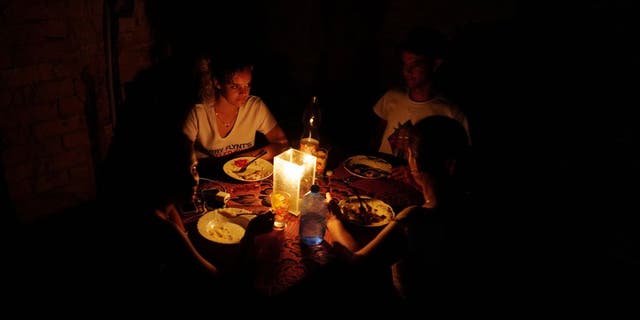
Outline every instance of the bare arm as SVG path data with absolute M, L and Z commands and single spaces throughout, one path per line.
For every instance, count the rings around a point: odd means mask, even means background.
M 334 248 L 339 249 L 339 255 L 351 262 L 356 262 L 364 259 L 378 261 L 382 263 L 393 263 L 404 250 L 404 242 L 400 228 L 400 224 L 394 220 L 389 223 L 377 236 L 363 247 L 358 244 L 351 235 L 344 227 L 342 223 L 334 214 L 340 210 L 334 199 L 329 202 L 329 210 L 330 212 L 327 223 L 327 228 L 333 237 L 333 241 Z M 399 216 L 405 215 L 406 208 Z
M 204 258 L 195 247 L 188 236 L 180 215 L 174 204 L 170 204 L 163 210 L 155 210 L 155 215 L 159 218 L 167 222 L 180 237 L 187 250 L 200 265 L 213 276 L 217 276 L 219 275 L 217 267 Z
M 268 152 L 261 158 L 265 160 L 272 161 L 274 157 L 284 151 L 289 147 L 289 143 L 287 138 L 284 132 L 280 126 L 276 125 L 273 129 L 268 132 L 265 136 L 269 143 L 265 146 L 261 148 Z M 235 156 L 245 156 L 250 157 L 255 156 L 259 153 L 259 149 L 253 149 L 253 147 L 250 151 L 239 153 Z
M 359 248 L 359 246 L 355 240 L 351 235 L 345 228 L 341 221 L 337 218 L 336 213 L 340 212 L 340 209 L 338 205 L 336 200 L 332 200 L 328 202 L 329 214 L 327 221 L 327 228 L 331 234 L 334 240 L 334 244 L 338 243 L 346 249 L 352 253 L 356 252 Z
M 195 110 L 191 110 L 188 115 L 186 120 L 183 126 L 183 131 L 192 142 L 196 141 L 197 133 L 198 133 L 197 120 L 195 113 Z
M 340 209 L 335 200 L 331 200 L 328 205 L 330 213 L 327 222 L 327 228 L 331 234 L 334 240 L 333 244 L 336 248 L 341 250 L 340 255 L 344 257 L 349 261 L 354 262 L 364 258 L 373 259 L 379 261 L 395 261 L 398 252 L 402 251 L 402 248 L 398 248 L 396 243 L 398 231 L 396 222 L 392 221 L 371 241 L 362 247 L 358 244 L 352 236 L 345 228 L 341 221 L 335 215 Z
M 272 160 L 275 156 L 284 151 L 289 147 L 289 142 L 283 129 L 278 125 L 277 125 L 265 135 L 269 143 L 265 148 L 267 154 L 263 157 L 268 160 Z

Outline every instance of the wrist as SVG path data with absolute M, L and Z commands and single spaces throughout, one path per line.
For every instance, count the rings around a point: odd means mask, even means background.
M 327 227 L 329 228 L 333 228 L 333 227 L 341 225 L 341 221 L 334 215 L 330 215 L 327 220 Z

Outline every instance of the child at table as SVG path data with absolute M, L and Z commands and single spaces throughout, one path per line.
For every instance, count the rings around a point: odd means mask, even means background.
M 430 116 L 416 123 L 409 136 L 409 143 L 406 151 L 411 175 L 421 189 L 425 201 L 422 205 L 406 207 L 371 241 L 363 246 L 357 243 L 339 218 L 340 209 L 334 199 L 328 203 L 331 213 L 326 224 L 338 253 L 358 271 L 372 270 L 383 265 L 391 267 L 392 281 L 399 301 L 412 305 L 416 305 L 422 302 L 423 293 L 435 289 L 438 276 L 429 272 L 431 264 L 449 263 L 472 259 L 474 255 L 473 243 L 480 239 L 471 238 L 474 233 L 464 227 L 469 212 L 468 201 L 458 185 L 456 178 L 456 164 L 465 157 L 469 147 L 467 135 L 463 126 L 456 120 L 446 116 Z

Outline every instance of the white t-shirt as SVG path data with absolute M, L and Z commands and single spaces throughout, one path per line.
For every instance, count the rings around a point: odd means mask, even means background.
M 429 116 L 438 115 L 446 116 L 457 120 L 461 123 L 469 136 L 469 130 L 467 117 L 459 108 L 442 97 L 436 97 L 427 101 L 422 102 L 418 102 L 411 100 L 406 90 L 398 89 L 390 89 L 377 102 L 373 108 L 374 113 L 388 122 L 383 135 L 379 148 L 379 152 L 396 155 L 389 141 L 389 137 L 395 134 L 399 134 L 398 131 L 408 120 L 412 126 L 420 120 Z
M 219 135 L 215 113 L 212 105 L 198 104 L 192 110 L 187 118 L 184 128 L 184 132 L 188 136 L 190 140 L 198 143 L 209 151 L 209 155 L 196 150 L 196 155 L 198 159 L 205 158 L 210 156 L 217 157 L 221 157 L 254 147 L 256 131 L 266 135 L 270 131 L 277 125 L 277 121 L 263 101 L 258 96 L 249 96 L 245 104 L 240 107 L 238 111 L 237 120 L 225 138 Z

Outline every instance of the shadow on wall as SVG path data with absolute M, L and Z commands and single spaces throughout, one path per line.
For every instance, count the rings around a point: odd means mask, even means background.
M 125 85 L 125 99 L 123 105 L 118 108 L 118 127 L 115 129 L 142 136 L 146 135 L 153 136 L 154 130 L 160 130 L 170 128 L 180 128 L 188 112 L 194 104 L 198 102 L 199 96 L 200 79 L 196 73 L 197 61 L 196 57 L 192 55 L 181 55 L 166 59 L 145 70 L 140 71 L 134 79 Z
M 200 78 L 196 71 L 197 60 L 194 56 L 187 55 L 168 58 L 139 73 L 131 82 L 126 84 L 126 93 L 124 101 L 117 111 L 117 120 L 113 138 L 106 157 L 100 170 L 102 184 L 99 187 L 99 195 L 111 183 L 110 179 L 124 172 L 130 172 L 135 183 L 138 187 L 144 182 L 135 180 L 135 167 L 158 157 L 165 157 L 169 151 L 163 146 L 162 137 L 172 132 L 181 132 L 187 114 L 199 99 Z

